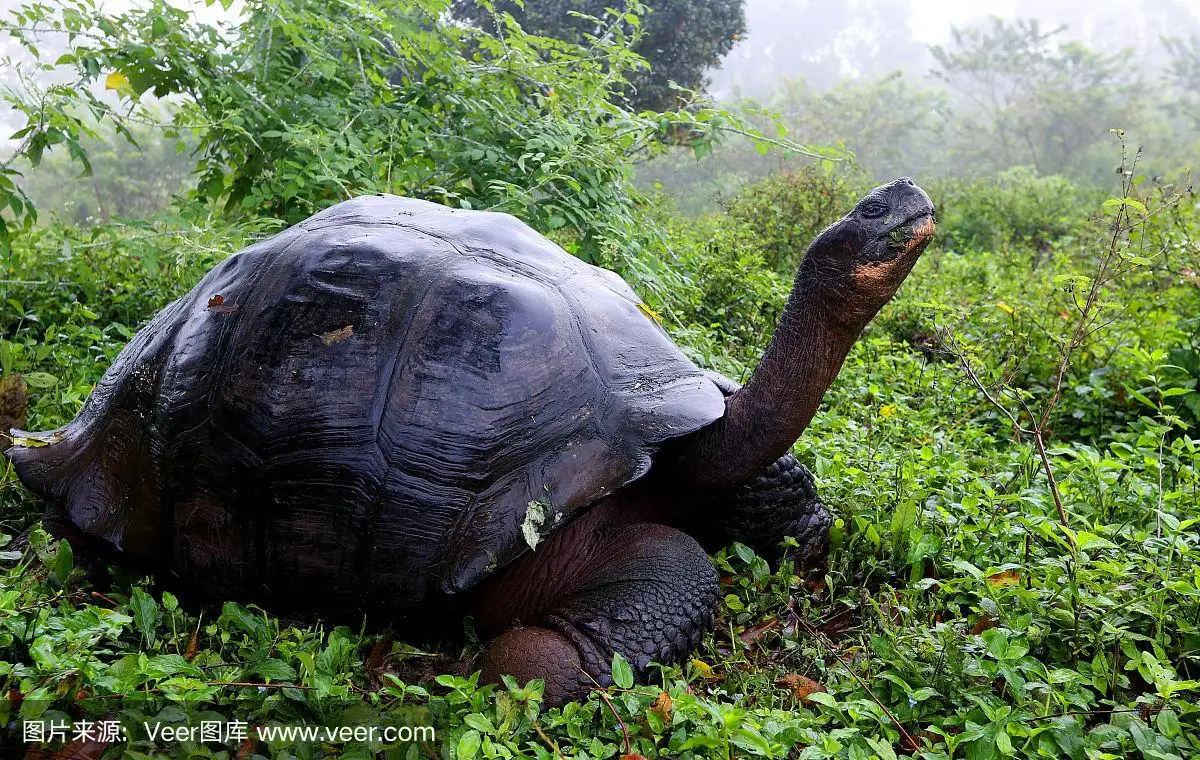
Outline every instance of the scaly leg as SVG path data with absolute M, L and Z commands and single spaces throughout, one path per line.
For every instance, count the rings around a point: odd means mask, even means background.
M 785 558 L 794 560 L 798 570 L 820 569 L 825 565 L 828 549 L 828 535 L 833 519 L 828 509 L 819 499 L 812 474 L 790 453 L 782 457 L 761 476 L 740 486 L 729 493 L 715 498 L 695 515 L 689 517 L 679 527 L 697 538 L 708 551 L 714 552 L 736 541 L 744 544 L 773 564 Z M 785 552 L 781 544 L 785 536 L 795 537 L 799 547 Z
M 552 537 L 546 546 L 486 587 L 477 613 L 483 630 L 503 630 L 488 649 L 483 662 L 483 679 L 496 683 L 504 673 L 524 682 L 539 677 L 546 680 L 545 703 L 552 706 L 584 697 L 593 682 L 609 685 L 613 651 L 620 651 L 644 681 L 651 662 L 674 663 L 689 655 L 712 625 L 718 594 L 717 575 L 707 555 L 693 538 L 673 528 L 653 523 L 613 524 L 602 509 Z

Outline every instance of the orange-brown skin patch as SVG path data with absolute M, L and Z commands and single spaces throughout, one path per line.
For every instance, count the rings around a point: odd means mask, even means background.
M 936 230 L 936 224 L 932 217 L 926 217 L 924 221 L 919 223 L 912 228 L 912 237 L 908 242 L 905 248 L 905 253 L 911 253 L 914 249 L 928 241 L 932 237 Z

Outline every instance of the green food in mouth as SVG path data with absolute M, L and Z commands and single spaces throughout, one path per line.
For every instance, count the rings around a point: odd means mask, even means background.
M 890 247 L 903 248 L 916 236 L 911 226 L 903 226 L 890 231 L 887 235 Z

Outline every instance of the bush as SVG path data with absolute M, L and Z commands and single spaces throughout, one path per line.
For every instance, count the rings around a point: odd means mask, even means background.
M 938 211 L 940 246 L 963 253 L 995 251 L 1008 252 L 1018 248 L 1033 252 L 1032 262 L 1036 263 L 1053 242 L 1064 243 L 1068 237 L 1078 233 L 1086 221 L 1086 209 L 1095 207 L 1103 197 L 1094 190 L 1086 190 L 1059 175 L 1040 176 L 1032 167 L 1013 167 L 991 177 L 966 181 L 961 180 L 932 185 L 931 191 Z
M 796 170 L 773 174 L 758 182 L 747 186 L 722 203 L 727 215 L 727 220 L 740 227 L 740 234 L 753 242 L 765 263 L 775 271 L 792 277 L 809 243 L 826 227 L 839 219 L 850 210 L 873 184 L 865 174 L 851 164 L 822 161 Z
M 151 95 L 171 103 L 170 119 L 158 126 L 162 136 L 195 149 L 193 198 L 217 204 L 235 218 L 273 217 L 292 224 L 327 206 L 358 194 L 384 191 L 428 199 L 456 207 L 508 211 L 544 230 L 562 230 L 576 239 L 575 251 L 594 259 L 607 245 L 632 246 L 642 232 L 631 175 L 633 158 L 653 151 L 669 130 L 707 147 L 727 129 L 754 136 L 759 133 L 736 114 L 703 106 L 666 114 L 637 113 L 617 103 L 631 73 L 643 64 L 618 24 L 607 34 L 575 44 L 527 34 L 506 14 L 484 28 L 468 27 L 449 18 L 450 0 L 424 0 L 387 7 L 358 2 L 332 4 L 318 0 L 250 0 L 232 27 L 212 26 L 162 0 L 114 16 L 84 0 L 69 0 L 56 6 L 30 1 L 0 27 L 38 59 L 45 36 L 69 40 L 64 54 L 41 65 L 66 81 L 61 86 L 4 93 L 3 98 L 26 118 L 16 154 L 0 165 L 0 253 L 9 244 L 9 226 L 29 226 L 37 211 L 13 177 L 22 161 L 36 168 L 45 152 L 61 145 L 84 171 L 91 171 L 86 146 L 102 125 L 133 140 L 133 125 L 163 118 Z M 101 84 L 122 98 L 119 108 L 94 93 Z

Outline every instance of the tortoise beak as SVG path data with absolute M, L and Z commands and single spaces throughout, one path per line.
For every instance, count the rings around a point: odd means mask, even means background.
M 908 227 L 910 236 L 904 247 L 904 252 L 908 254 L 926 245 L 936 232 L 936 222 L 932 214 L 926 214 L 911 223 Z

